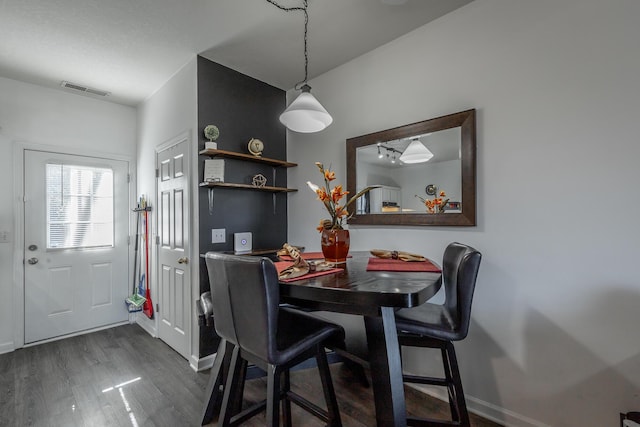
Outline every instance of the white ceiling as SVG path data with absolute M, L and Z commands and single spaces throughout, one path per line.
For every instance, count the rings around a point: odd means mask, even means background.
M 154 93 L 175 73 L 197 54 L 285 90 L 290 89 L 304 77 L 303 45 L 303 14 L 299 12 L 285 12 L 262 0 L 0 0 L 0 76 L 50 87 L 59 87 L 62 80 L 112 93 L 106 100 L 134 106 Z M 402 5 L 390 5 L 396 0 L 309 0 L 309 78 L 319 75 L 468 3 L 473 0 L 408 0 Z M 302 5 L 301 0 L 280 0 L 281 4 L 289 7 Z

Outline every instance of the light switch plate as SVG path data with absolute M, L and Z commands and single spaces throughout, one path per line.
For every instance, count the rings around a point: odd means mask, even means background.
M 226 241 L 226 229 L 222 228 L 220 229 L 212 229 L 212 243 L 225 243 Z

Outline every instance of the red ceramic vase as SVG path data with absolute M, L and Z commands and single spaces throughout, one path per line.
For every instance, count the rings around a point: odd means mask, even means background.
M 349 251 L 350 240 L 349 231 L 342 229 L 323 229 L 321 236 L 321 244 L 322 252 L 325 258 L 325 261 L 340 264 L 346 263 L 346 259 Z

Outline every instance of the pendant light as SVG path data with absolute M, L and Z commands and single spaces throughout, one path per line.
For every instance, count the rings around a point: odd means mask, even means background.
M 304 30 L 304 45 L 305 71 L 304 80 L 295 85 L 295 90 L 301 90 L 301 93 L 280 116 L 280 120 L 289 130 L 302 133 L 310 133 L 322 131 L 331 124 L 333 120 L 331 116 L 327 111 L 310 92 L 311 88 L 307 83 L 308 77 L 308 49 L 307 45 L 308 25 L 309 18 L 307 9 L 308 7 L 308 0 L 303 0 L 303 7 L 285 7 L 279 4 L 274 0 L 265 0 L 282 10 L 287 11 L 302 11 L 305 17 Z
M 432 152 L 426 148 L 420 140 L 416 138 L 410 143 L 402 154 L 399 159 L 403 162 L 409 164 L 420 163 L 425 162 L 429 160 L 434 156 Z

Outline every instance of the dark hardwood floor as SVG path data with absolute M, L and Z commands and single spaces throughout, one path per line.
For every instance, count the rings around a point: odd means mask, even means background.
M 208 371 L 195 373 L 185 360 L 161 341 L 153 338 L 136 325 L 128 325 L 19 350 L 0 356 L 0 426 L 198 426 L 204 392 L 208 379 Z M 342 364 L 335 364 L 331 367 L 344 427 L 368 427 L 375 426 L 372 390 L 362 386 Z M 420 415 L 448 416 L 448 405 L 407 387 L 407 403 L 409 413 Z M 295 390 L 322 404 L 322 394 L 316 369 L 295 371 L 292 375 L 292 384 Z M 266 382 L 262 379 L 247 381 L 245 396 L 247 402 L 261 400 L 265 396 Z M 322 426 L 321 422 L 293 405 L 294 426 L 302 427 Z M 479 427 L 494 427 L 499 425 L 472 415 L 472 425 Z M 264 417 L 260 415 L 248 422 L 246 426 L 264 426 Z

